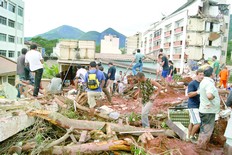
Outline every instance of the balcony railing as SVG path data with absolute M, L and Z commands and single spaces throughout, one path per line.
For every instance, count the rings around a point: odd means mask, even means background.
M 165 33 L 165 37 L 170 37 L 172 32 L 171 30 L 166 32 Z
M 181 59 L 181 54 L 173 54 L 173 58 L 174 60 L 178 60 Z
M 159 36 L 157 36 L 153 38 L 155 40 L 153 41 L 160 40 L 161 39 L 161 35 Z
M 156 46 L 155 47 L 154 45 L 153 50 L 159 50 L 160 49 L 160 45 Z
M 174 47 L 182 46 L 182 41 L 175 41 L 174 43 Z
M 183 27 L 179 27 L 175 29 L 175 34 L 178 34 L 183 32 Z
M 166 42 L 168 43 L 164 43 L 164 48 L 170 48 L 171 44 L 170 42 Z

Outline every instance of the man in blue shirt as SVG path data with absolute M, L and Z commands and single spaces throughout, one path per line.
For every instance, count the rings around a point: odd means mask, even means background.
M 102 71 L 96 69 L 97 64 L 95 63 L 97 62 L 94 61 L 90 62 L 90 68 L 88 72 L 86 73 L 84 82 L 87 83 L 87 88 L 88 86 L 87 92 L 88 102 L 90 109 L 90 115 L 94 115 L 94 108 L 96 105 L 96 103 L 95 98 L 98 97 L 98 99 L 101 95 L 103 86 L 104 86 L 105 82 L 105 77 Z M 89 80 L 90 76 L 89 75 L 91 74 L 96 74 L 96 78 L 98 78 L 95 80 L 98 80 L 99 84 L 97 88 L 95 89 L 90 89 L 89 86 Z
M 134 58 L 135 64 L 132 68 L 133 75 L 136 75 L 137 74 L 136 69 L 139 68 L 140 72 L 142 72 L 143 66 L 143 62 L 142 62 L 144 58 L 144 54 L 142 54 L 140 53 L 140 49 L 137 49 L 137 53 L 135 55 L 135 60 Z
M 190 118 L 190 123 L 188 129 L 188 135 L 190 139 L 191 142 L 196 143 L 197 141 L 197 140 L 194 136 L 197 131 L 199 130 L 201 122 L 199 113 L 200 97 L 199 92 L 198 94 L 198 89 L 201 81 L 203 80 L 204 76 L 203 70 L 198 70 L 196 73 L 196 79 L 189 83 L 188 88 L 188 98 L 189 96 L 188 102 L 188 106 Z

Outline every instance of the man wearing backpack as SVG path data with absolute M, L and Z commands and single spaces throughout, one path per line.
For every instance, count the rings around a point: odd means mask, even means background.
M 88 72 L 86 73 L 85 78 L 85 82 L 87 85 L 87 90 L 88 102 L 90 109 L 90 115 L 94 115 L 94 108 L 96 105 L 95 97 L 100 97 L 102 92 L 102 89 L 105 83 L 105 77 L 102 71 L 98 70 L 96 67 L 97 65 L 95 61 L 91 61 L 93 62 L 90 62 L 90 67 Z

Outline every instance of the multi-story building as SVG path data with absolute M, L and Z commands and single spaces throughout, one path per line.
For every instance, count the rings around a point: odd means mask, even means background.
M 21 50 L 24 46 L 24 2 L 21 0 L 0 0 L 0 55 L 7 57 L 12 60 L 16 61 L 17 57 L 21 54 Z
M 126 38 L 125 47 L 126 53 L 129 54 L 133 54 L 137 52 L 135 51 L 139 48 L 140 48 L 141 39 L 142 35 L 143 34 L 139 32 L 134 35 Z
M 169 58 L 169 59 L 173 60 L 176 67 L 182 74 L 184 65 L 187 60 L 199 60 L 204 57 L 204 59 L 210 59 L 213 55 L 217 56 L 221 63 L 225 63 L 226 59 L 229 27 L 230 20 L 229 13 L 229 6 L 226 2 L 226 0 L 188 0 L 184 5 L 168 16 L 163 18 L 162 20 L 152 24 L 150 28 L 143 34 L 142 45 L 145 54 L 152 53 L 156 58 L 160 48 L 164 48 L 164 52 Z
M 107 35 L 103 37 L 105 38 L 101 40 L 101 49 L 100 53 L 106 53 L 117 54 L 121 54 L 121 50 L 119 48 L 119 38 L 115 37 L 117 36 L 111 35 Z

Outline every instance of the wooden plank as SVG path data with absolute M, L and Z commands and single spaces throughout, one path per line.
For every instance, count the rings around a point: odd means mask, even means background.
M 81 134 L 79 141 L 80 143 L 84 143 L 86 140 L 87 135 L 87 131 L 82 131 Z

